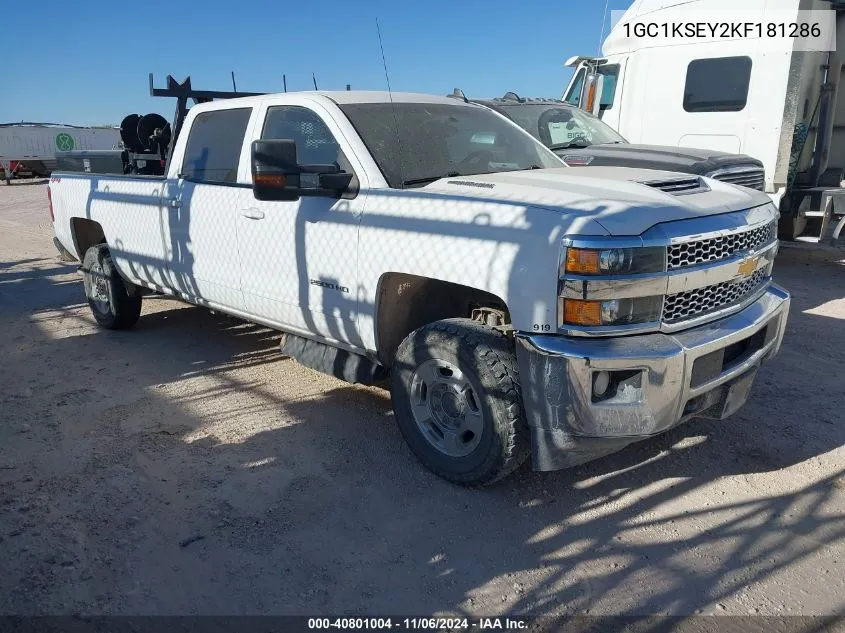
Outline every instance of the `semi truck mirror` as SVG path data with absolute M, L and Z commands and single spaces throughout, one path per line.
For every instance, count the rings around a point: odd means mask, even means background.
M 582 91 L 579 107 L 584 110 L 598 117 L 600 111 L 601 95 L 604 78 L 602 74 L 596 73 L 590 73 L 586 77 Z

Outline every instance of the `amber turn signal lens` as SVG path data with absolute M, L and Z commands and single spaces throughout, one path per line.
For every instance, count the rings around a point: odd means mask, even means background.
M 582 274 L 600 274 L 599 263 L 599 255 L 600 251 L 595 250 L 572 248 L 568 248 L 566 254 L 566 266 L 565 270 L 567 273 Z
M 285 176 L 281 174 L 254 174 L 253 178 L 254 180 L 254 184 L 271 187 L 282 188 L 285 186 Z
M 601 317 L 601 301 L 569 299 L 564 299 L 564 321 L 566 324 L 587 326 L 598 326 L 602 324 Z
M 594 104 L 596 89 L 596 84 L 594 80 L 590 85 L 588 91 L 586 107 L 586 111 L 592 113 L 593 108 Z

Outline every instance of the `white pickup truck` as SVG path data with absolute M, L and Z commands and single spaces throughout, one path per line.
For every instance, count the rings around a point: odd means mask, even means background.
M 504 117 L 482 106 L 427 95 L 346 91 L 289 93 L 208 102 L 191 108 L 176 139 L 164 178 L 56 172 L 48 185 L 57 244 L 80 259 L 86 294 L 97 322 L 107 328 L 129 328 L 140 318 L 142 295 L 154 290 L 283 331 L 281 351 L 308 365 L 352 382 L 373 383 L 390 376 L 396 421 L 413 452 L 432 471 L 456 483 L 475 486 L 491 483 L 513 471 L 531 452 L 536 470 L 551 470 L 580 464 L 661 432 L 695 416 L 723 418 L 744 404 L 758 367 L 779 349 L 787 319 L 790 296 L 771 282 L 778 212 L 764 193 L 697 176 L 615 167 L 569 168 L 534 138 Z

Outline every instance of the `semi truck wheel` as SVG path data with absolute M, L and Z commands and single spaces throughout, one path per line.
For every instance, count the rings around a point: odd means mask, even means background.
M 86 296 L 95 319 L 100 326 L 109 329 L 128 329 L 135 325 L 141 314 L 141 296 L 137 287 L 123 280 L 115 268 L 107 246 L 103 244 L 90 247 L 86 252 L 83 261 L 83 279 Z
M 431 323 L 416 330 L 406 337 L 397 350 L 392 370 L 391 396 L 397 423 L 408 445 L 420 461 L 434 473 L 457 484 L 475 487 L 490 484 L 508 475 L 524 461 L 528 454 L 528 430 L 524 422 L 516 358 L 505 336 L 493 328 L 468 319 L 449 319 Z

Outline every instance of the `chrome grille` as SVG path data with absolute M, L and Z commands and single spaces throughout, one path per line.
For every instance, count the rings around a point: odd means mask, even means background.
M 759 269 L 749 277 L 739 281 L 729 281 L 689 291 L 669 295 L 665 297 L 662 319 L 663 323 L 673 324 L 700 316 L 740 302 L 749 295 L 760 288 L 767 280 L 767 266 Z
M 714 179 L 733 184 L 747 187 L 761 191 L 764 191 L 765 185 L 765 174 L 763 169 L 749 169 L 749 170 L 726 172 L 721 174 L 717 173 L 713 176 Z
M 740 251 L 754 250 L 774 240 L 777 234 L 777 225 L 775 221 L 770 224 L 747 231 L 701 240 L 681 243 L 670 245 L 668 249 L 668 270 L 725 259 Z

